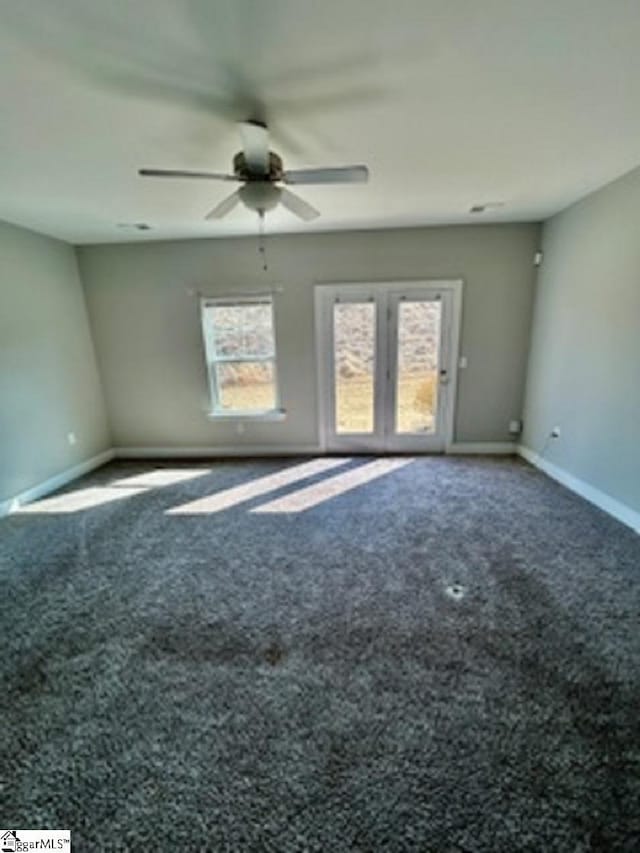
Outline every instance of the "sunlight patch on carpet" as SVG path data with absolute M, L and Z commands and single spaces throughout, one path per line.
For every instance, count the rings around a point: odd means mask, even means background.
M 211 473 L 211 468 L 203 468 L 187 469 L 183 468 L 173 469 L 165 468 L 117 479 L 111 482 L 109 486 L 152 488 L 163 487 L 180 483 Z
M 174 515 L 181 514 L 207 514 L 222 511 L 285 486 L 344 465 L 352 460 L 349 458 L 323 458 L 288 467 L 283 470 L 198 499 L 167 510 L 166 514 Z
M 19 508 L 15 513 L 70 513 L 90 509 L 114 501 L 134 496 L 147 490 L 142 487 L 135 488 L 109 487 L 102 487 L 98 486 L 81 489 L 38 501 Z
M 410 458 L 384 458 L 369 463 L 296 491 L 252 509 L 252 513 L 268 513 L 301 512 L 371 481 L 408 465 L 414 459 Z

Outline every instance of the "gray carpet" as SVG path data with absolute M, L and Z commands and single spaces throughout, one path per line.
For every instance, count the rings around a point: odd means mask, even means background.
M 71 828 L 75 850 L 357 851 L 640 851 L 640 538 L 521 462 L 511 460 L 424 458 L 301 512 L 251 513 L 271 499 L 338 475 L 338 468 L 211 514 L 165 514 L 171 508 L 302 463 L 301 459 L 198 463 L 199 476 L 72 513 L 46 502 L 0 521 L 0 574 L 2 582 L 1 819 L 3 826 Z M 64 490 L 103 486 L 162 466 L 116 462 Z M 346 470 L 371 463 L 362 457 L 345 463 Z

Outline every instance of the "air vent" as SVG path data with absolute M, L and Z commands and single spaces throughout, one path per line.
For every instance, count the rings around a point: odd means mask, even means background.
M 151 230 L 151 226 L 144 222 L 136 222 L 132 223 L 118 223 L 116 227 L 123 229 L 135 230 L 142 231 L 146 231 Z
M 492 202 L 488 202 L 479 204 L 475 204 L 470 207 L 469 212 L 473 214 L 480 214 L 485 212 L 491 209 L 497 209 L 503 207 L 505 203 L 501 201 L 496 201 Z

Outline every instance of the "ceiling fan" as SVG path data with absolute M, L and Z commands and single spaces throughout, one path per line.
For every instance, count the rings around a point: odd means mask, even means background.
M 206 215 L 205 219 L 221 219 L 233 210 L 240 201 L 248 208 L 258 212 L 261 217 L 279 203 L 306 222 L 320 215 L 319 211 L 282 185 L 363 183 L 368 180 L 369 172 L 367 166 L 359 165 L 342 167 L 318 168 L 285 171 L 281 157 L 269 149 L 269 138 L 266 124 L 258 121 L 247 121 L 239 123 L 243 149 L 233 157 L 233 174 L 207 172 L 145 168 L 139 169 L 139 175 L 147 177 L 180 178 L 190 178 L 240 182 L 242 186 L 222 201 Z

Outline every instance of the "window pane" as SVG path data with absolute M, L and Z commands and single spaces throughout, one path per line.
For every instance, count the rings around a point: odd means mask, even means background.
M 334 337 L 336 433 L 372 433 L 374 429 L 374 386 L 376 307 L 374 302 L 336 303 L 334 307 Z
M 217 305 L 208 307 L 210 321 L 213 326 L 213 337 L 216 357 L 253 356 L 271 356 L 274 351 L 271 303 L 248 304 Z
M 438 363 L 441 311 L 441 303 L 437 301 L 407 301 L 399 302 L 398 321 L 398 360 L 396 406 L 396 431 L 400 433 L 433 432 L 435 428 L 435 417 L 437 409 Z
M 276 408 L 276 399 L 273 362 L 229 362 L 217 364 L 215 368 L 217 381 L 218 394 L 217 409 L 225 411 L 257 411 L 272 410 Z

